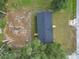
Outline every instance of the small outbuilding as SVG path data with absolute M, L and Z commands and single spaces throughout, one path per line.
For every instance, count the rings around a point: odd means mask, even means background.
M 38 12 L 37 15 L 37 30 L 39 39 L 44 43 L 48 43 L 52 42 L 53 38 L 52 31 L 52 12 L 48 11 L 40 11 L 42 12 Z

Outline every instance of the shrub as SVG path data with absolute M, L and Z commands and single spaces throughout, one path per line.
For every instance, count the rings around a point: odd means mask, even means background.
M 69 0 L 52 0 L 51 5 L 51 9 L 54 11 L 56 11 L 67 7 L 68 2 L 67 1 Z
M 33 41 L 30 42 L 30 43 L 28 43 L 28 45 L 26 45 L 26 47 L 14 51 L 10 51 L 9 48 L 8 49 L 1 49 L 4 50 L 4 51 L 2 51 L 2 52 L 0 51 L 0 55 L 2 59 L 66 59 L 66 55 L 63 49 L 61 48 L 60 44 L 57 44 L 57 43 L 49 43 L 49 44 L 44 44 L 40 42 L 40 40 L 37 39 L 34 39 Z M 5 51 L 5 50 L 7 50 Z M 5 47 L 4 47 L 5 48 Z M 5 57 L 5 58 L 4 58 Z
M 7 0 L 0 0 L 0 11 L 6 11 L 6 4 Z

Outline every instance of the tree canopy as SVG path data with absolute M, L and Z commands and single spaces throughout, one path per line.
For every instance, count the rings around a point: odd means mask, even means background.
M 67 0 L 52 0 L 51 5 L 51 9 L 54 11 L 61 10 L 59 9 L 66 8 L 67 4 Z

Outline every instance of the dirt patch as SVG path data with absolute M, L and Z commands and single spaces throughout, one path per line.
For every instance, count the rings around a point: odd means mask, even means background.
M 5 39 L 6 42 L 7 40 L 7 44 L 8 44 L 13 47 L 23 47 L 25 44 L 26 43 L 31 40 L 31 22 L 32 14 L 31 10 L 21 10 L 17 11 L 10 11 L 7 13 L 8 21 L 7 19 L 7 24 L 4 31 Z

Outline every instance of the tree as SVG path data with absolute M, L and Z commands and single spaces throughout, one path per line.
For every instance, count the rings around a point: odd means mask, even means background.
M 6 9 L 6 4 L 7 0 L 0 0 L 0 11 L 5 11 Z
M 66 53 L 65 53 L 60 44 L 56 43 L 52 42 L 54 43 L 45 44 L 41 42 L 38 38 L 36 38 L 34 39 L 23 48 L 22 48 L 18 50 L 9 50 L 10 48 L 6 46 L 8 45 L 4 45 L 0 51 L 0 57 L 3 59 L 67 59 Z M 18 52 L 18 53 L 17 54 L 17 52 Z
M 54 11 L 61 10 L 59 9 L 66 8 L 67 4 L 67 0 L 52 0 L 51 5 L 51 9 Z

